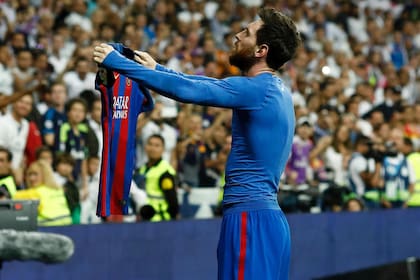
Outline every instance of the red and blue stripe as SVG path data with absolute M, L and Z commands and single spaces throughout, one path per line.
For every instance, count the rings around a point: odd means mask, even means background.
M 135 162 L 136 130 L 138 116 L 141 112 L 153 109 L 153 103 L 149 93 L 146 89 L 140 88 L 138 84 L 122 75 L 118 75 L 115 79 L 113 85 L 108 87 L 97 82 L 96 88 L 100 90 L 103 107 L 102 112 L 103 145 L 100 183 L 98 199 L 97 215 L 104 217 L 111 215 L 120 215 L 127 214 L 128 210 L 128 199 Z M 128 110 L 126 118 L 121 118 L 113 119 L 113 97 L 119 96 L 130 97 L 127 104 Z M 112 75 L 108 75 L 108 80 L 115 77 Z M 143 104 L 144 99 L 147 99 L 147 103 Z

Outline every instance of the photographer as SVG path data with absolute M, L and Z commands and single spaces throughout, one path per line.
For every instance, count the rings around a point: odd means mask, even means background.
M 404 138 L 403 131 L 398 128 L 393 128 L 390 133 L 389 141 L 386 146 L 386 150 L 383 154 L 383 158 L 381 164 L 381 176 L 383 180 L 383 184 L 384 192 L 381 198 L 381 203 L 384 208 L 396 208 L 407 207 L 406 202 L 411 194 L 414 190 L 414 185 L 416 181 L 414 169 L 404 154 Z
M 362 199 L 368 209 L 375 209 L 380 207 L 380 191 L 377 187 L 381 185 L 379 176 L 380 166 L 371 156 L 372 148 L 372 142 L 369 137 L 360 134 L 357 138 L 355 144 L 354 151 L 351 156 L 348 167 L 349 184 L 352 190 L 358 198 Z

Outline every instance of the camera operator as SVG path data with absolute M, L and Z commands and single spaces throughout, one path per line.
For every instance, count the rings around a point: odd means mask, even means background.
M 404 153 L 405 149 L 404 142 L 404 135 L 402 130 L 398 128 L 393 128 L 390 133 L 389 142 L 387 142 L 385 146 L 386 148 L 382 155 L 383 155 L 382 161 L 380 162 L 381 166 L 381 174 L 384 191 L 383 195 L 381 197 L 381 203 L 384 208 L 396 208 L 407 207 L 406 202 L 413 191 L 416 180 L 414 168 L 407 159 L 406 155 Z
M 380 166 L 372 157 L 372 142 L 370 138 L 360 133 L 357 138 L 355 144 L 354 151 L 351 156 L 348 167 L 349 185 L 353 193 L 364 202 L 365 206 L 369 209 L 375 209 L 380 207 L 380 189 L 378 188 L 381 184 L 380 179 Z

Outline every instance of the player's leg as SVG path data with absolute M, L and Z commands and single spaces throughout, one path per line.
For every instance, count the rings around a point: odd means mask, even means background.
M 239 256 L 240 248 L 240 238 L 239 240 L 241 224 L 241 213 L 231 213 L 229 214 L 224 214 L 222 222 L 219 240 L 217 251 L 218 269 L 218 279 L 223 280 L 238 279 L 238 270 L 237 272 L 238 265 L 237 265 Z
M 250 211 L 247 216 L 247 254 L 244 272 L 246 280 L 259 279 L 287 280 L 289 276 L 290 254 L 290 233 L 288 224 L 282 210 L 258 210 L 256 211 Z
M 236 279 L 240 280 L 267 279 L 279 280 L 288 279 L 290 256 L 290 235 L 288 225 L 283 213 L 279 210 L 256 210 L 252 211 L 235 212 L 228 214 L 223 217 L 218 249 L 218 280 Z

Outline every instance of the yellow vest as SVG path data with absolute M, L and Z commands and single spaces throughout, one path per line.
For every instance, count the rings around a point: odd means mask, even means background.
M 224 192 L 224 187 L 226 182 L 225 181 L 225 171 L 223 171 L 220 177 L 219 186 L 220 190 L 219 191 L 218 199 L 218 203 L 221 204 L 223 200 Z
M 63 189 L 58 189 L 47 187 L 42 185 L 32 189 L 17 191 L 14 198 L 17 199 L 39 199 L 40 203 L 38 209 L 38 225 L 43 226 L 55 226 L 68 225 L 72 224 L 72 220 L 70 210 L 69 210 Z
M 145 188 L 147 196 L 147 201 L 149 205 L 153 207 L 156 212 L 156 214 L 152 217 L 151 221 L 155 221 L 170 220 L 171 217 L 168 211 L 168 204 L 160 187 L 159 184 L 160 177 L 167 172 L 175 177 L 176 172 L 168 162 L 164 160 L 161 160 L 158 165 L 152 167 L 146 171 L 147 167 L 145 164 L 140 170 L 140 174 L 145 177 Z
M 11 198 L 13 198 L 16 192 L 16 187 L 15 182 L 13 176 L 10 175 L 2 179 L 0 179 L 0 185 L 5 185 L 9 193 Z
M 413 153 L 408 156 L 407 159 L 410 164 L 413 168 L 415 172 L 416 182 L 414 187 L 414 191 L 410 196 L 407 202 L 407 206 L 414 207 L 420 207 L 420 154 L 418 151 L 417 153 Z

